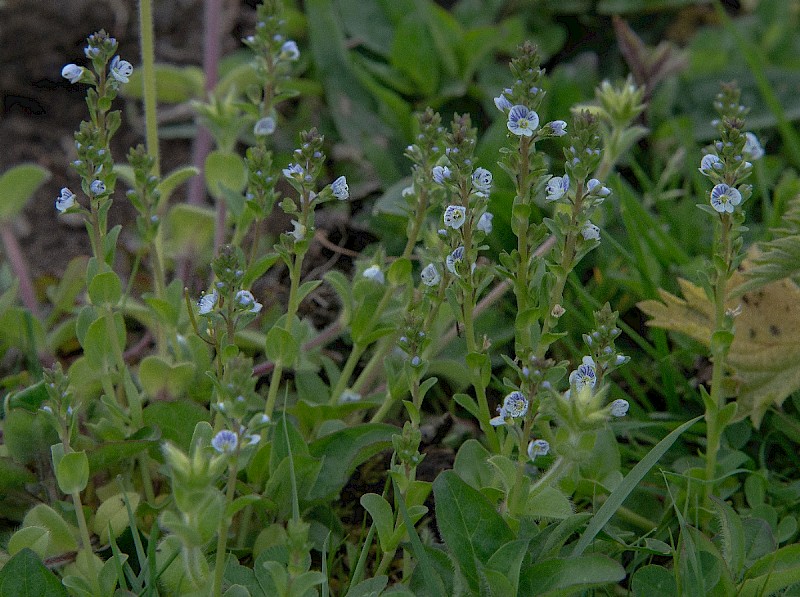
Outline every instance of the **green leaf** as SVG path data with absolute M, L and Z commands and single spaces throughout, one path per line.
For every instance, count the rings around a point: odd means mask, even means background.
M 277 253 L 270 253 L 258 259 L 245 271 L 242 282 L 243 288 L 248 288 L 274 265 L 280 257 Z
M 411 79 L 416 84 L 423 95 L 433 95 L 439 86 L 439 62 L 436 58 L 437 54 L 429 32 L 419 13 L 415 11 L 406 15 L 395 27 L 390 58 L 392 65 Z
M 9 542 L 8 549 L 12 555 L 26 547 L 33 547 L 33 545 L 26 545 L 25 542 L 30 539 L 30 535 L 25 535 L 27 529 L 42 529 L 46 536 L 45 540 L 39 544 L 42 548 L 40 555 L 44 557 L 55 557 L 78 549 L 78 544 L 76 539 L 77 529 L 69 525 L 59 513 L 49 506 L 42 504 L 37 504 L 24 517 L 21 530 L 14 534 Z
M 57 286 L 52 286 L 47 289 L 47 295 L 56 310 L 64 312 L 68 312 L 72 310 L 76 299 L 85 286 L 86 282 L 86 271 L 88 258 L 84 256 L 80 256 L 73 259 L 69 262 L 66 268 L 61 274 L 60 279 Z
M 128 504 L 133 512 L 137 509 L 142 496 L 135 492 L 117 493 L 104 500 L 99 506 L 91 523 L 92 530 L 98 535 L 102 544 L 108 544 L 111 536 L 116 539 L 129 525 Z
M 745 556 L 744 550 L 745 546 L 744 528 L 741 519 L 730 505 L 714 496 L 710 496 L 717 511 L 720 528 L 721 546 L 722 554 L 734 578 L 738 578 L 743 571 Z
M 176 188 L 196 175 L 200 174 L 199 170 L 193 166 L 184 166 L 174 170 L 164 177 L 157 187 L 160 194 L 159 204 L 166 203 Z
M 412 268 L 411 261 L 406 258 L 397 258 L 390 266 L 387 272 L 387 276 L 389 283 L 395 286 L 406 284 L 411 281 L 411 274 Z
M 339 430 L 311 443 L 308 448 L 311 455 L 324 459 L 320 474 L 310 496 L 312 498 L 328 498 L 340 492 L 351 476 L 355 468 L 376 454 L 391 446 L 391 436 L 399 431 L 394 425 L 376 424 L 365 424 Z
M 466 355 L 466 360 L 467 366 L 471 369 L 473 374 L 480 382 L 483 387 L 487 387 L 491 379 L 491 363 L 487 354 L 474 352 Z
M 448 547 L 449 551 L 453 554 L 473 593 L 477 593 L 480 586 L 481 571 L 494 553 L 504 544 L 512 541 L 515 537 L 503 518 L 499 515 L 495 507 L 478 491 L 472 488 L 453 471 L 445 471 L 436 478 L 433 484 L 436 507 L 436 520 L 441 535 Z
M 170 399 L 182 398 L 195 375 L 195 363 L 189 362 L 171 364 L 161 357 L 154 355 L 150 355 L 142 359 L 139 368 L 139 379 L 144 390 L 151 398 Z
M 312 280 L 302 283 L 298 289 L 297 296 L 297 302 L 298 304 L 321 284 L 323 280 Z
M 150 403 L 143 411 L 143 423 L 159 428 L 163 439 L 171 442 L 184 451 L 188 451 L 190 447 L 196 427 L 200 422 L 207 423 L 210 419 L 210 413 L 203 407 L 198 404 L 186 401 L 172 402 L 159 401 Z
M 42 167 L 32 164 L 22 164 L 11 168 L 0 176 L 0 221 L 7 221 L 19 214 L 40 186 L 50 178 L 50 172 Z M 54 195 L 53 200 L 53 205 L 55 201 Z
M 65 494 L 70 495 L 83 491 L 88 483 L 89 475 L 89 465 L 87 456 L 85 451 L 73 452 L 64 454 L 56 464 L 55 469 L 56 476 L 59 487 Z
M 631 586 L 633 597 L 650 597 L 657 595 L 660 597 L 678 597 L 678 592 L 677 585 L 673 573 L 660 566 L 654 565 L 646 565 L 636 571 L 631 580 Z
M 184 103 L 196 99 L 204 97 L 204 78 L 202 69 L 195 66 L 176 66 L 172 64 L 156 64 L 154 68 L 156 80 L 157 100 L 162 103 L 173 104 Z M 123 87 L 123 96 L 141 100 L 143 87 L 142 78 L 142 69 L 136 68 L 129 78 L 129 83 Z
M 670 433 L 648 452 L 648 454 L 636 464 L 598 510 L 574 548 L 573 555 L 577 556 L 583 553 L 629 495 L 638 485 L 648 472 L 679 437 L 686 430 L 703 417 L 699 416 L 684 423 Z
M 215 223 L 215 212 L 211 208 L 180 203 L 171 208 L 167 217 L 166 247 L 172 256 L 195 256 L 200 255 L 207 261 L 211 250 Z
M 793 584 L 800 582 L 800 544 L 793 544 L 780 549 L 759 559 L 747 572 L 747 578 L 742 585 L 740 596 L 745 597 L 758 597 L 764 595 L 771 595 Z
M 479 416 L 479 411 L 478 406 L 474 399 L 470 396 L 466 394 L 460 393 L 453 396 L 454 401 L 477 419 Z
M 204 167 L 204 173 L 207 187 L 210 194 L 219 200 L 224 198 L 222 190 L 227 189 L 237 192 L 241 192 L 247 184 L 247 168 L 242 158 L 237 153 L 220 150 L 214 150 L 207 156 Z
M 601 555 L 589 555 L 569 558 L 560 558 L 538 562 L 524 569 L 520 584 L 520 594 L 541 596 L 552 595 L 571 595 L 590 588 L 619 582 L 625 578 L 625 570 L 619 563 Z
M 349 589 L 345 597 L 379 597 L 383 595 L 383 591 L 386 587 L 388 583 L 388 577 L 384 575 L 380 575 L 366 580 L 359 583 Z
M 499 548 L 488 561 L 488 566 L 493 570 L 501 573 L 503 578 L 507 579 L 510 583 L 511 587 L 511 591 L 506 591 L 505 594 L 512 595 L 518 595 L 518 590 L 520 573 L 523 562 L 528 550 L 530 540 L 519 539 L 507 543 Z
M 391 506 L 386 499 L 377 494 L 372 493 L 368 493 L 361 496 L 360 503 L 369 514 L 377 531 L 382 551 L 386 552 L 397 548 L 397 544 L 389 545 L 395 526 L 394 516 Z
M 95 306 L 114 306 L 119 302 L 122 292 L 122 286 L 118 275 L 112 271 L 107 271 L 94 276 L 89 284 L 89 295 L 92 302 Z
M 278 325 L 274 325 L 266 335 L 265 353 L 268 359 L 275 363 L 279 362 L 289 366 L 293 365 L 298 356 L 300 347 L 292 334 Z
M 23 549 L 8 561 L 0 571 L 0 597 L 67 597 L 68 593 L 57 577 L 48 569 L 44 565 L 34 552 L 29 549 Z

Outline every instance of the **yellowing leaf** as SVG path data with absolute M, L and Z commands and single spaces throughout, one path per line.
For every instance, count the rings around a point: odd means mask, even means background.
M 742 308 L 735 320 L 735 334 L 727 361 L 733 372 L 733 380 L 737 383 L 736 400 L 738 404 L 737 419 L 749 416 L 757 428 L 770 405 L 780 406 L 789 395 L 800 388 L 800 288 L 789 279 L 776 281 L 738 297 L 736 291 L 746 280 L 745 276 L 737 272 L 730 281 L 728 294 L 734 296 L 726 306 L 731 309 Z M 638 307 L 651 318 L 649 325 L 683 333 L 709 346 L 712 333 L 713 319 L 713 307 L 702 289 L 685 280 L 678 280 L 684 299 L 660 290 L 662 302 L 650 300 L 639 303 Z

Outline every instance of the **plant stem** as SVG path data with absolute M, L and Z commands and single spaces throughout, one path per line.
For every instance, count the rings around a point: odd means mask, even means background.
M 705 419 L 707 426 L 707 439 L 704 496 L 703 503 L 707 508 L 710 504 L 710 499 L 714 489 L 712 481 L 716 478 L 716 468 L 721 436 L 724 429 L 719 426 L 719 413 L 724 404 L 724 398 L 722 391 L 725 363 L 728 346 L 715 340 L 712 335 L 711 347 L 713 364 L 710 397 L 710 404 L 706 405 Z M 714 291 L 714 312 L 715 318 L 714 333 L 729 331 L 725 319 L 725 307 L 727 296 L 727 286 L 731 261 L 731 230 L 732 222 L 730 214 L 724 214 L 721 218 L 721 236 L 719 244 L 725 265 L 724 271 L 718 269 Z
M 225 556 L 229 528 L 231 523 L 231 518 L 224 513 L 219 523 L 215 564 L 214 584 L 212 594 L 213 596 L 221 595 L 222 584 L 225 565 Z M 226 492 L 226 506 L 231 504 L 235 496 L 236 480 L 238 472 L 238 454 L 232 458 L 229 469 Z
M 13 231 L 10 222 L 6 221 L 0 223 L 0 236 L 8 260 L 15 275 L 19 282 L 19 289 L 20 297 L 24 306 L 35 316 L 39 317 L 39 310 L 34 287 L 26 261 L 19 244 Z

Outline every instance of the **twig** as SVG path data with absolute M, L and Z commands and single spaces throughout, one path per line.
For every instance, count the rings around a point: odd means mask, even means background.
M 12 228 L 10 222 L 2 222 L 0 225 L 0 234 L 7 258 L 14 273 L 19 281 L 19 289 L 20 297 L 24 306 L 35 316 L 39 317 L 39 308 L 28 266 Z

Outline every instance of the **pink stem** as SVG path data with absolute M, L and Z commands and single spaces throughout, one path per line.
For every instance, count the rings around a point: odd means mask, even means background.
M 34 288 L 27 263 L 12 229 L 10 222 L 3 222 L 0 225 L 0 236 L 8 259 L 12 269 L 19 281 L 19 289 L 20 297 L 24 306 L 35 316 L 39 317 L 39 307 L 37 302 Z

